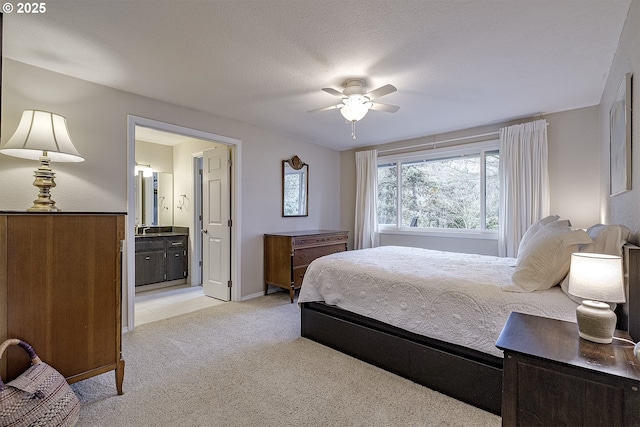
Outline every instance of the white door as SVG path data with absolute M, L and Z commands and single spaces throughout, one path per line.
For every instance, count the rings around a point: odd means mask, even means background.
M 229 148 L 225 145 L 217 145 L 216 147 L 203 152 L 202 202 L 203 210 L 202 232 L 203 236 L 203 290 L 205 295 L 226 301 L 230 300 L 230 225 L 229 156 Z

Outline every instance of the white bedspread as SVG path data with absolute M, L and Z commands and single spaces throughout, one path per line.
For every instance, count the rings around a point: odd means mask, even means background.
M 527 293 L 502 292 L 501 287 L 510 285 L 516 259 L 447 252 L 405 247 L 384 246 L 379 248 L 343 252 L 322 257 L 312 262 L 305 274 L 298 302 L 319 301 L 426 336 L 461 345 L 501 357 L 503 352 L 495 347 L 495 343 L 510 313 L 515 311 L 575 322 L 575 311 L 577 304 L 569 299 L 558 286 L 546 291 Z

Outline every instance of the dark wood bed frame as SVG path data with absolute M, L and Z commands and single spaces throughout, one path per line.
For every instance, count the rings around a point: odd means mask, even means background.
M 502 397 L 502 358 L 457 345 L 426 337 L 320 302 L 301 303 L 301 336 L 307 338 L 369 363 L 467 403 L 495 414 L 500 414 Z M 627 330 L 636 342 L 640 338 L 640 247 L 626 244 L 624 251 L 629 274 L 627 294 L 627 303 L 618 306 L 618 329 Z

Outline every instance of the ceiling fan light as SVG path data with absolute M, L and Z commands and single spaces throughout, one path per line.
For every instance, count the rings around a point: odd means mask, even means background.
M 352 122 L 361 120 L 367 113 L 372 104 L 369 102 L 365 103 L 355 102 L 350 102 L 345 104 L 340 110 L 341 113 L 345 119 Z

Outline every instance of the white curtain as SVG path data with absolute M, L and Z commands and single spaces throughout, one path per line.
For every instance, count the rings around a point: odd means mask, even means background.
M 515 257 L 522 236 L 530 225 L 549 214 L 549 189 L 548 166 L 547 129 L 546 119 L 533 122 L 501 128 L 499 133 L 500 145 L 500 180 L 501 190 L 499 240 L 499 256 Z
M 355 249 L 360 249 L 377 247 L 379 243 L 377 212 L 377 150 L 355 152 L 356 170 L 356 189 L 355 212 L 355 230 L 354 243 Z

